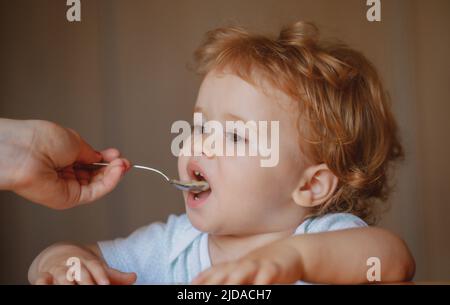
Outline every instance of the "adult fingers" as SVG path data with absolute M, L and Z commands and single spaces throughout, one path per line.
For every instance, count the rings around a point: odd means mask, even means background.
M 116 187 L 127 168 L 127 162 L 123 159 L 116 159 L 109 164 L 106 168 L 102 170 L 97 172 L 91 179 L 90 183 L 86 185 L 81 185 L 81 187 L 79 199 L 79 203 L 88 203 L 96 200 L 102 197 L 112 191 Z
M 115 269 L 109 268 L 106 269 L 106 270 L 108 274 L 110 281 L 111 284 L 116 285 L 130 285 L 135 283 L 136 279 L 137 278 L 135 273 L 127 273 L 119 271 Z

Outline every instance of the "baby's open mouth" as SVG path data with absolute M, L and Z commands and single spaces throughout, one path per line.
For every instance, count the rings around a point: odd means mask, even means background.
M 194 170 L 193 172 L 195 180 L 198 181 L 206 181 L 206 180 L 203 174 L 199 171 Z
M 196 166 L 194 166 L 194 168 L 189 169 L 189 175 L 190 177 L 193 181 L 204 182 L 208 183 L 208 187 L 204 191 L 198 192 L 189 192 L 189 196 L 193 198 L 193 200 L 197 201 L 201 201 L 207 198 L 211 192 L 211 188 L 209 183 L 207 180 L 207 178 L 201 170 L 201 169 Z
M 193 193 L 194 199 L 195 200 L 199 200 L 203 198 L 206 198 L 211 192 L 211 187 L 210 187 L 208 182 L 202 172 L 195 170 L 191 173 L 193 174 L 194 181 L 204 182 L 208 183 L 208 186 L 205 191 Z

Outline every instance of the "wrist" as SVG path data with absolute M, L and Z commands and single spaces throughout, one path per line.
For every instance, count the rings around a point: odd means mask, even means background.
M 0 190 L 5 190 L 14 191 L 22 185 L 26 179 L 27 175 L 22 170 L 32 152 L 31 149 L 34 139 L 36 131 L 33 121 L 29 120 L 19 121 L 21 120 L 0 119 L 0 154 L 3 158 L 0 158 Z
M 281 254 L 277 256 L 276 261 L 278 265 L 283 266 L 283 275 L 287 282 L 293 282 L 305 279 L 305 265 L 304 254 L 302 251 L 306 245 L 302 242 L 303 240 L 297 236 L 293 237 L 289 237 L 279 241 L 275 243 L 279 250 L 277 252 Z
M 290 244 L 288 246 L 291 250 L 293 254 L 293 268 L 295 281 L 302 280 L 304 280 L 305 276 L 305 271 L 304 258 L 301 249 Z

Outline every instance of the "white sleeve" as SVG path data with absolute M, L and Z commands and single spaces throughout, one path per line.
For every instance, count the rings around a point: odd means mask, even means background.
M 165 224 L 161 223 L 154 223 L 148 226 L 143 227 L 135 231 L 126 238 L 119 238 L 112 240 L 98 242 L 98 245 L 107 264 L 112 268 L 125 272 L 135 272 L 137 273 L 144 268 L 144 266 L 150 263 L 153 257 L 161 257 L 162 253 L 165 250 L 160 247 L 164 236 Z
M 134 232 L 126 238 L 118 238 L 113 240 L 97 242 L 104 259 L 109 267 L 125 272 L 135 272 L 138 278 L 137 283 L 150 282 L 156 281 L 164 278 L 167 271 L 167 266 L 166 261 L 169 256 L 170 248 L 170 240 L 173 229 L 177 222 L 177 216 L 171 215 L 166 223 L 158 222 L 142 227 Z

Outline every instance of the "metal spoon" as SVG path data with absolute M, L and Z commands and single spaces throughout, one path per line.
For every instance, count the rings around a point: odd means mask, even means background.
M 167 182 L 168 182 L 176 188 L 183 191 L 188 191 L 194 193 L 200 193 L 209 189 L 209 184 L 205 181 L 180 181 L 175 179 L 171 179 L 166 175 L 162 172 L 154 168 L 138 165 L 132 165 L 134 168 L 147 170 L 155 172 L 159 174 L 165 178 Z M 86 166 L 92 165 L 97 166 L 106 166 L 110 164 L 108 163 L 93 163 Z

